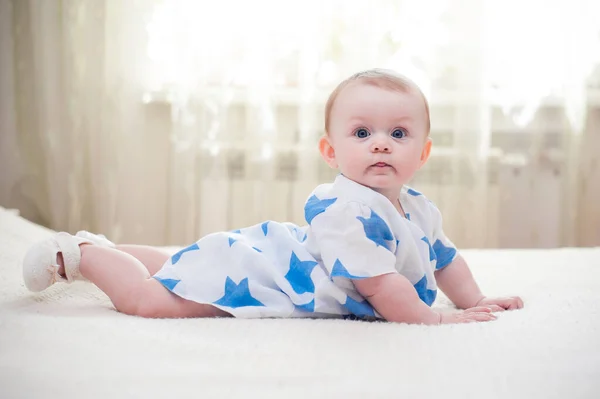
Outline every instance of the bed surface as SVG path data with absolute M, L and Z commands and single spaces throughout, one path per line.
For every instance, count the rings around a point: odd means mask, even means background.
M 39 294 L 28 293 L 22 281 L 20 261 L 30 244 L 53 233 L 0 208 L 0 397 L 5 398 L 236 397 L 253 398 L 339 397 L 348 398 L 405 397 L 484 398 L 599 398 L 600 389 L 600 248 L 540 250 L 470 250 L 462 252 L 486 295 L 519 295 L 526 301 L 524 310 L 500 314 L 498 320 L 490 323 L 435 326 L 423 326 L 336 320 L 260 320 L 214 319 L 150 320 L 118 314 L 103 293 L 90 284 L 79 282 L 70 285 L 58 284 Z M 448 300 L 441 295 L 434 307 L 449 308 Z

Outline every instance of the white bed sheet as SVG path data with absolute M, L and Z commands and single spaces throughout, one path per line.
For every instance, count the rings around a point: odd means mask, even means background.
M 501 314 L 496 322 L 481 324 L 426 326 L 332 320 L 248 320 L 226 319 L 150 320 L 118 314 L 103 293 L 90 284 L 55 285 L 41 294 L 28 293 L 22 281 L 20 263 L 28 245 L 53 233 L 0 208 L 0 398 L 234 397 L 257 398 L 335 397 L 352 398 L 378 397 L 509 398 L 600 398 L 600 248 L 541 250 L 495 250 L 463 251 L 482 289 L 489 295 L 519 294 L 527 305 L 523 310 Z M 449 309 L 449 302 L 442 296 L 434 306 Z

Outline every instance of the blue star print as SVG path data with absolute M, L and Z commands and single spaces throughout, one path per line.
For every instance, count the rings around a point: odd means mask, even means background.
M 171 261 L 172 264 L 176 264 L 184 253 L 187 252 L 195 250 L 199 250 L 199 247 L 197 243 L 195 243 L 181 250 L 172 256 Z
M 421 300 L 429 306 L 431 306 L 435 300 L 437 294 L 437 290 L 433 290 L 427 289 L 427 279 L 424 275 L 423 278 L 417 282 L 414 286 Z
M 242 279 L 238 285 L 228 276 L 225 283 L 225 292 L 222 298 L 213 303 L 215 304 L 228 307 L 235 308 L 250 306 L 266 306 L 253 297 L 249 291 L 248 278 Z
M 314 261 L 300 261 L 294 252 L 292 252 L 289 266 L 290 266 L 289 270 L 285 277 L 288 281 L 296 293 L 301 294 L 308 292 L 314 293 L 314 284 L 310 276 L 314 268 L 318 263 Z
M 314 195 L 310 197 L 305 206 L 305 218 L 308 224 L 310 224 L 314 218 L 319 214 L 323 212 L 332 204 L 338 199 L 334 198 L 321 200 Z
M 350 279 L 362 279 L 366 277 L 364 277 L 356 276 L 349 273 L 347 269 L 339 260 L 340 259 L 336 259 L 333 266 L 331 274 L 331 277 L 344 277 Z
M 306 304 L 300 305 L 296 305 L 296 307 L 305 311 L 310 312 L 314 312 L 315 300 L 314 302 L 314 298 L 312 301 Z
M 413 188 L 409 188 L 407 191 L 407 193 L 413 196 L 418 196 L 422 195 L 421 193 L 417 191 L 412 189 Z
M 153 277 L 157 280 L 162 284 L 168 289 L 172 292 L 175 287 L 181 280 L 169 279 L 162 279 L 158 277 Z
M 420 239 L 423 241 L 428 245 L 429 251 L 429 260 L 432 261 L 436 259 L 436 254 L 431 245 L 427 237 L 425 236 Z
M 368 239 L 372 241 L 378 246 L 382 246 L 387 248 L 386 241 L 393 240 L 394 238 L 389 228 L 386 223 L 378 214 L 371 210 L 371 215 L 369 219 L 361 217 L 357 217 L 363 224 L 365 233 Z
M 267 221 L 265 222 L 261 225 L 261 227 L 263 232 L 266 237 L 268 233 L 268 224 L 269 222 Z
M 440 269 L 448 265 L 454 258 L 456 254 L 456 249 L 452 247 L 446 247 L 439 239 L 433 244 L 433 249 L 435 252 L 437 260 L 436 269 Z
M 353 314 L 357 316 L 365 317 L 366 316 L 370 316 L 375 317 L 375 312 L 371 305 L 366 301 L 359 302 L 353 299 L 348 295 L 344 307 Z
M 230 248 L 237 240 L 231 237 L 228 238 L 229 244 Z

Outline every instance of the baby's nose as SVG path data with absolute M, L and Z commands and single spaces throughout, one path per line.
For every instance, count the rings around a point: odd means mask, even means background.
M 381 152 L 388 153 L 391 151 L 391 147 L 388 141 L 380 139 L 376 139 L 372 142 L 371 147 L 371 151 L 374 152 Z

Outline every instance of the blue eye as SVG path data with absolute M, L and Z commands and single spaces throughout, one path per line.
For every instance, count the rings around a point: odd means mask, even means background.
M 391 135 L 395 138 L 403 138 L 405 137 L 407 133 L 406 130 L 399 128 L 393 131 Z
M 365 138 L 369 136 L 370 134 L 368 130 L 364 128 L 360 128 L 356 130 L 354 134 L 357 138 Z

